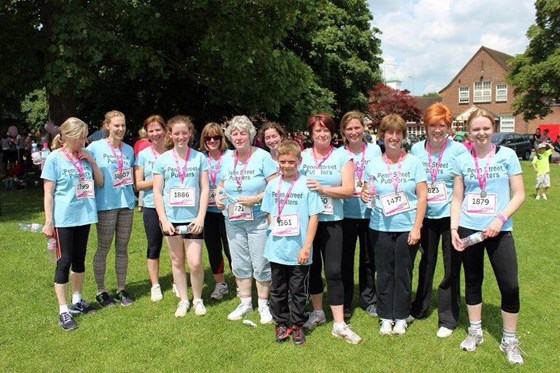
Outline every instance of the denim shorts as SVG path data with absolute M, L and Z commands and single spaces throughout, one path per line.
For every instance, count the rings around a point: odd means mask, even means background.
M 226 219 L 226 229 L 232 262 L 232 271 L 235 277 L 240 278 L 253 278 L 257 281 L 262 282 L 270 281 L 271 277 L 270 263 L 264 256 L 264 249 L 267 238 L 267 227 L 266 214 L 251 221 L 235 222 L 230 222 Z

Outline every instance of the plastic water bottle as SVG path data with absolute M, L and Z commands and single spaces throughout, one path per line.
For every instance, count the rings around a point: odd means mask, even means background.
M 485 238 L 483 232 L 477 232 L 475 233 L 470 235 L 466 237 L 461 240 L 462 243 L 464 248 L 466 248 L 475 244 L 482 242 Z
M 372 209 L 372 210 L 375 209 L 375 195 L 376 193 L 374 183 L 374 177 L 372 176 L 370 176 L 368 182 L 368 192 L 370 195 L 370 199 L 366 205 L 366 207 Z
M 18 224 L 19 229 L 23 231 L 28 231 L 38 233 L 42 232 L 43 226 L 42 224 L 36 223 L 34 223 L 22 222 Z
M 48 146 L 48 144 L 46 141 L 42 143 L 42 148 L 40 153 L 41 155 L 41 160 L 44 164 L 44 162 L 49 154 L 50 152 L 50 150 Z
M 39 149 L 38 150 L 38 145 L 34 142 L 32 143 L 31 152 L 31 156 L 33 164 L 38 165 L 42 164 L 41 163 L 41 153 Z
M 49 259 L 49 261 L 54 262 L 58 259 L 56 251 L 57 247 L 57 241 L 55 238 L 51 237 L 47 239 L 47 251 Z
M 190 232 L 190 226 L 188 225 L 179 225 L 175 227 L 175 233 L 183 235 L 191 233 Z

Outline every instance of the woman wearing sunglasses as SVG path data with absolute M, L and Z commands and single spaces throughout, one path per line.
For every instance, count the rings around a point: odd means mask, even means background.
M 220 210 L 216 207 L 215 196 L 216 189 L 220 182 L 219 173 L 222 157 L 230 152 L 227 147 L 222 128 L 218 123 L 210 122 L 202 130 L 198 149 L 206 155 L 209 168 L 209 174 L 210 194 L 207 211 L 205 219 L 205 226 L 204 241 L 208 252 L 208 256 L 216 286 L 211 294 L 211 298 L 218 300 L 222 299 L 229 291 L 228 286 L 224 278 L 224 262 L 223 253 L 227 257 L 229 266 L 231 271 L 231 259 L 225 226 L 224 216 Z

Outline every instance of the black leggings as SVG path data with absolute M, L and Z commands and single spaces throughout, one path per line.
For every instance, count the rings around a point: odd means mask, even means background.
M 58 245 L 61 252 L 61 257 L 57 260 L 54 279 L 54 282 L 58 284 L 66 284 L 69 280 L 69 272 L 71 268 L 74 273 L 85 273 L 85 260 L 90 226 L 89 224 L 84 226 L 60 228 L 55 229 L 58 241 Z
M 502 231 L 495 237 L 487 239 L 464 250 L 462 255 L 465 274 L 465 297 L 467 305 L 477 305 L 482 303 L 482 286 L 484 274 L 484 251 L 486 250 L 496 278 L 501 295 L 501 310 L 510 313 L 518 313 L 520 309 L 518 274 L 518 268 L 514 240 L 510 231 Z M 459 227 L 459 236 L 463 238 L 477 231 Z
M 360 251 L 359 252 L 359 288 L 360 292 L 359 301 L 359 306 L 364 309 L 371 305 L 376 303 L 375 272 L 375 262 L 373 254 L 373 246 L 369 241 L 368 229 L 369 219 L 344 218 L 342 222 L 344 242 L 343 245 L 342 268 L 342 279 L 344 287 L 344 309 L 350 309 L 352 304 L 354 285 L 354 270 L 356 242 L 359 238 Z
M 309 291 L 311 295 L 319 294 L 323 293 L 323 283 L 321 275 L 323 263 L 325 268 L 325 275 L 328 291 L 327 295 L 329 306 L 343 305 L 344 301 L 344 289 L 342 281 L 341 272 L 343 233 L 341 220 L 333 222 L 319 222 L 313 244 L 313 260 L 310 271 L 310 280 Z
M 224 217 L 222 213 L 212 212 L 207 212 L 205 217 L 204 228 L 204 241 L 208 251 L 208 255 L 211 268 L 213 274 L 222 274 L 224 271 L 224 261 L 222 253 L 222 247 L 224 255 L 227 257 L 230 270 L 231 270 L 231 257 L 227 237 Z
M 149 208 L 143 207 L 143 221 L 146 235 L 147 239 L 147 258 L 155 260 L 159 259 L 161 251 L 163 239 L 163 234 L 161 228 L 159 224 L 159 220 L 157 212 L 155 208 Z

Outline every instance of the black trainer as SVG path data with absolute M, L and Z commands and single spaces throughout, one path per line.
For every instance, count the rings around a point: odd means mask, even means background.
M 126 290 L 119 290 L 121 291 L 117 291 L 115 298 L 116 300 L 120 301 L 121 305 L 124 306 L 128 306 L 133 304 L 134 303 L 133 301 Z
M 293 344 L 298 345 L 303 345 L 306 341 L 306 340 L 303 327 L 298 325 L 292 325 L 291 331 Z
M 102 307 L 106 307 L 111 306 L 115 304 L 115 301 L 111 298 L 107 292 L 102 292 L 96 296 L 96 300 Z
M 68 331 L 78 328 L 78 325 L 76 321 L 72 318 L 71 314 L 67 312 L 63 312 L 63 313 L 59 315 L 59 323 L 63 329 L 63 330 Z
M 291 329 L 285 325 L 284 324 L 280 324 L 275 327 L 275 334 L 276 342 L 283 342 L 289 339 L 290 333 L 291 333 Z
M 79 302 L 72 304 L 69 308 L 70 313 L 73 314 L 86 314 L 91 312 L 95 312 L 95 309 L 89 304 L 83 300 L 80 300 Z

